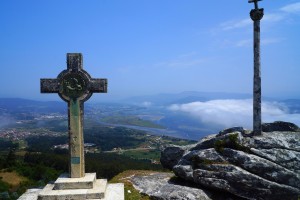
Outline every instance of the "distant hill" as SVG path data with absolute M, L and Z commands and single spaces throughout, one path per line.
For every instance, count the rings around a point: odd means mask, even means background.
M 207 101 L 217 99 L 243 99 L 252 98 L 252 94 L 229 93 L 219 92 L 205 92 L 189 91 L 185 91 L 187 92 L 183 92 L 175 94 L 166 94 L 168 93 L 162 94 L 153 95 L 137 96 L 128 98 L 123 100 L 124 103 L 138 104 L 142 104 L 145 102 L 150 102 L 157 105 L 162 105 L 179 104 L 192 102 L 197 101 Z
M 290 99 L 282 101 L 289 109 L 291 113 L 300 113 L 300 99 Z
M 64 102 L 54 101 L 39 101 L 26 99 L 18 98 L 0 98 L 0 111 L 6 111 L 10 113 L 13 113 L 18 112 L 16 113 L 25 112 L 34 112 L 38 113 L 45 112 L 60 112 L 58 113 L 66 112 L 67 108 L 66 109 L 66 105 Z

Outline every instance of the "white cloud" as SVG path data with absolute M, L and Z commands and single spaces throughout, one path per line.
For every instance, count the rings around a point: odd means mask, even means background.
M 240 100 L 236 100 L 230 99 L 228 100 L 215 100 L 204 102 L 194 102 L 186 104 L 175 104 L 171 105 L 168 109 L 172 111 L 178 111 L 187 113 L 197 118 L 204 123 L 211 124 L 220 125 L 226 128 L 236 126 L 242 126 L 249 129 L 252 129 L 252 119 L 253 105 L 252 99 Z M 262 102 L 262 110 L 263 122 L 271 122 L 280 120 L 292 122 L 300 125 L 300 114 L 292 114 L 288 113 L 288 108 L 284 105 L 277 102 Z
M 191 52 L 184 54 L 178 56 L 178 58 L 188 58 L 193 56 L 197 56 L 198 54 L 198 53 L 194 51 L 192 52 Z
M 174 59 L 169 61 L 163 62 L 157 64 L 155 65 L 161 67 L 159 66 L 174 68 L 184 68 L 197 66 L 202 65 L 205 60 L 205 59 L 199 57 L 199 56 L 197 52 L 192 52 L 190 53 L 184 54 L 177 56 L 178 57 Z
M 280 10 L 288 13 L 300 13 L 300 2 L 296 3 L 295 3 L 287 5 L 281 8 Z
M 283 38 L 268 38 L 266 39 L 262 39 L 261 42 L 262 45 L 267 45 L 271 44 L 278 43 L 284 40 Z M 253 39 L 244 39 L 246 40 L 241 40 L 236 43 L 236 46 L 239 47 L 249 47 L 253 46 Z
M 239 47 L 246 47 L 244 46 L 248 47 L 252 45 L 253 45 L 253 39 L 244 39 L 246 40 L 241 40 L 237 42 L 236 46 Z
M 146 107 L 150 107 L 152 104 L 152 102 L 146 101 L 142 103 L 142 106 Z
M 252 23 L 251 19 L 250 18 L 246 18 L 248 19 L 245 19 L 237 21 L 228 21 L 226 22 L 221 24 L 222 31 L 223 30 L 231 30 L 233 29 L 246 27 L 251 25 Z
M 164 63 L 164 65 L 168 66 L 169 67 L 188 67 L 198 65 L 202 63 L 204 61 L 201 59 L 198 59 L 194 60 L 184 60 L 186 61 L 180 60 L 176 60 Z
M 266 45 L 271 44 L 278 43 L 284 40 L 283 38 L 269 38 L 265 39 L 262 39 L 261 43 L 263 44 L 261 45 Z
M 249 18 L 238 20 L 233 21 L 229 21 L 225 22 L 220 25 L 221 29 L 225 31 L 236 29 L 244 28 L 247 27 L 251 27 L 251 26 L 253 23 L 249 15 Z M 262 23 L 269 23 L 269 24 L 281 21 L 285 19 L 286 17 L 286 15 L 282 13 L 271 13 L 269 14 L 265 14 L 262 20 Z
M 273 23 L 281 21 L 285 19 L 286 17 L 286 15 L 282 13 L 271 13 L 269 14 L 265 14 L 262 20 L 262 23 Z
M 0 128 L 1 128 L 7 125 L 12 124 L 17 122 L 10 116 L 5 114 L 1 114 L 0 117 Z

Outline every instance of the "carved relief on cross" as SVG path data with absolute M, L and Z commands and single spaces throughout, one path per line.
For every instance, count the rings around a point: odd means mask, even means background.
M 67 69 L 61 72 L 56 79 L 41 79 L 41 93 L 58 93 L 61 98 L 68 103 L 68 119 L 69 141 L 69 147 L 70 163 L 69 172 L 71 178 L 77 178 L 85 176 L 84 153 L 83 124 L 83 118 L 84 106 L 83 102 L 89 99 L 93 93 L 107 93 L 107 79 L 93 79 L 83 68 L 82 54 L 78 53 L 67 53 Z

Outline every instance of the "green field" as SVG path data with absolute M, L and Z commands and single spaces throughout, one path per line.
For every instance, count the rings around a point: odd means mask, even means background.
M 147 149 L 143 150 L 131 150 L 125 151 L 124 150 L 123 155 L 126 156 L 137 159 L 146 159 L 159 161 L 160 157 L 160 150 L 156 149 L 152 149 L 150 150 Z
M 153 128 L 157 128 L 164 129 L 164 127 L 160 125 L 154 123 L 154 122 L 146 120 L 144 120 L 136 116 L 108 116 L 103 118 L 100 120 L 107 123 L 116 124 L 131 125 L 145 127 Z
M 53 149 L 53 145 L 65 144 L 68 142 L 67 127 L 63 120 L 47 120 L 43 121 L 43 128 L 39 127 L 40 123 L 36 121 L 32 121 L 20 124 L 16 127 L 8 127 L 3 131 L 13 131 L 14 135 L 19 134 L 18 138 L 13 141 L 6 139 L 0 139 L 0 168 L 3 172 L 0 179 L 0 199 L 3 199 L 1 195 L 9 195 L 9 200 L 16 200 L 27 188 L 38 187 L 42 187 L 48 182 L 57 178 L 60 173 L 68 171 L 68 154 L 67 150 L 61 149 Z M 99 149 L 98 153 L 91 151 L 85 155 L 86 167 L 86 172 L 96 172 L 99 178 L 105 178 L 109 180 L 121 173 L 128 170 L 142 170 L 165 171 L 159 162 L 160 156 L 160 149 L 169 144 L 184 145 L 196 142 L 192 141 L 164 136 L 152 135 L 144 131 L 137 130 L 124 127 L 105 126 L 93 120 L 85 120 L 84 136 L 85 142 L 95 144 L 94 148 Z M 155 128 L 163 128 L 149 121 L 143 120 L 134 116 L 120 117 L 107 117 L 106 120 L 113 119 L 115 123 L 120 123 L 150 127 Z M 128 199 L 134 198 L 140 195 L 137 191 L 129 194 Z M 132 186 L 128 186 L 132 191 Z M 142 196 L 137 198 L 144 199 Z M 18 179 L 15 177 L 23 177 Z

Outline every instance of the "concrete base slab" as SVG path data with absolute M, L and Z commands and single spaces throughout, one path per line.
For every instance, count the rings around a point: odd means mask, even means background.
M 54 184 L 47 184 L 44 189 L 40 192 L 38 196 L 38 200 L 63 200 L 70 199 L 74 200 L 91 199 L 102 199 L 104 198 L 107 185 L 107 180 L 105 179 L 97 179 L 94 184 L 94 188 L 90 189 L 70 189 L 58 190 L 54 190 Z
M 66 174 L 61 174 L 59 178 L 55 181 L 54 186 L 54 190 L 58 190 L 75 189 L 91 189 L 94 187 L 94 183 L 96 179 L 96 173 L 86 173 L 84 177 L 80 178 L 71 178 L 70 179 L 69 174 L 64 173 Z
M 122 183 L 118 183 L 114 184 L 108 184 L 107 187 L 105 194 L 105 198 L 103 199 L 80 199 L 83 200 L 125 200 L 124 193 L 124 184 Z M 42 189 L 29 189 L 17 200 L 38 200 L 38 196 Z
M 63 174 L 52 184 L 48 184 L 42 189 L 30 189 L 25 192 L 18 200 L 125 200 L 124 191 L 124 183 L 108 184 L 106 179 L 96 179 L 96 173 L 86 173 L 85 177 L 79 178 L 69 178 L 69 174 Z

